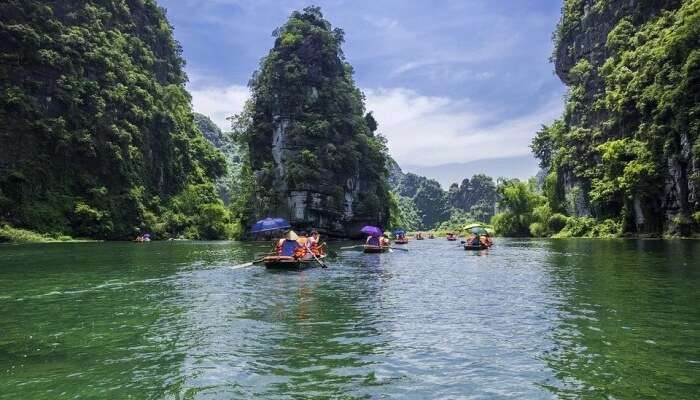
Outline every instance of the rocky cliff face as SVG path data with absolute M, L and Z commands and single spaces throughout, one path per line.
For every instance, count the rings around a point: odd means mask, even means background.
M 642 1 L 638 0 L 566 0 L 555 38 L 554 62 L 557 75 L 570 88 L 565 113 L 561 121 L 540 133 L 535 141 L 535 151 L 550 174 L 551 193 L 559 193 L 560 206 L 572 215 L 596 217 L 600 219 L 622 218 L 623 231 L 642 233 L 689 233 L 700 221 L 694 221 L 698 216 L 699 153 L 697 117 L 698 103 L 698 22 L 698 2 L 673 0 Z
M 386 161 L 386 148 L 382 139 L 375 135 L 376 123 L 368 123 L 374 119 L 365 113 L 362 94 L 354 85 L 351 66 L 344 60 L 341 48 L 343 32 L 332 28 L 315 6 L 293 14 L 285 25 L 275 31 L 275 45 L 251 80 L 250 124 L 242 141 L 248 148 L 249 161 L 257 188 L 251 200 L 252 219 L 271 215 L 287 217 L 296 229 L 318 228 L 334 236 L 353 236 L 365 224 L 384 226 L 388 218 L 388 193 Z

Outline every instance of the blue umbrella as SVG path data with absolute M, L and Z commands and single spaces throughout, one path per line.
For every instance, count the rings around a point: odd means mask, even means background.
M 398 229 L 394 231 L 394 235 L 401 236 L 401 235 L 405 235 L 405 231 L 400 229 Z
M 291 226 L 287 220 L 280 218 L 266 218 L 255 223 L 252 228 L 252 233 L 259 233 L 272 231 L 290 228 Z
M 377 237 L 381 236 L 383 233 L 383 231 L 377 227 L 371 226 L 364 226 L 361 230 L 362 233 L 372 236 Z

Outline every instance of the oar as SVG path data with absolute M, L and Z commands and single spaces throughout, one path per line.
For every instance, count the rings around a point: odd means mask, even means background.
M 241 264 L 240 264 L 230 267 L 232 269 L 237 269 L 249 267 L 264 260 L 264 258 L 263 258 L 249 262 Z
M 400 248 L 390 247 L 391 250 L 397 250 L 406 251 L 406 252 L 410 250 L 404 248 Z
M 322 268 L 328 268 L 326 264 L 324 264 L 312 251 L 311 253 L 315 260 L 319 263 Z
M 355 248 L 359 247 L 363 247 L 365 245 L 353 245 L 355 246 L 350 246 L 342 247 L 339 249 L 343 250 Z

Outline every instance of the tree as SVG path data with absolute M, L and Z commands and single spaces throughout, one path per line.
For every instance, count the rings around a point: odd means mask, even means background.
M 44 232 L 55 232 L 109 239 L 129 239 L 140 229 L 153 229 L 161 212 L 191 185 L 207 185 L 227 170 L 224 159 L 195 126 L 179 44 L 173 39 L 172 30 L 162 9 L 153 1 L 134 1 L 126 2 L 70 0 L 55 2 L 8 0 L 0 3 L 0 120 L 0 218 L 14 225 Z
M 424 229 L 425 228 L 431 229 L 441 222 L 449 218 L 450 214 L 445 192 L 442 189 L 437 181 L 430 179 L 425 179 L 419 186 L 413 199 L 416 206 L 420 211 Z
M 500 212 L 493 217 L 492 222 L 497 233 L 506 236 L 530 236 L 531 232 L 530 227 L 532 223 L 542 223 L 534 217 L 533 212 L 535 208 L 546 203 L 546 199 L 542 196 L 534 192 L 531 186 L 516 179 L 511 179 L 507 180 L 499 180 L 497 188 L 498 198 L 498 204 Z

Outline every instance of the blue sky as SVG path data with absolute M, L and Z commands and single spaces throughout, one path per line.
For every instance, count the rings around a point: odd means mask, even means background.
M 389 140 L 390 152 L 404 169 L 434 177 L 446 186 L 456 176 L 467 176 L 477 172 L 526 178 L 536 173 L 536 162 L 530 155 L 528 144 L 541 123 L 549 123 L 561 114 L 565 89 L 548 60 L 552 47 L 551 36 L 560 14 L 561 1 L 514 1 L 464 0 L 422 1 L 376 0 L 372 1 L 176 0 L 159 0 L 175 30 L 175 37 L 182 45 L 195 109 L 213 118 L 223 129 L 227 129 L 225 117 L 239 111 L 248 95 L 246 84 L 259 62 L 273 44 L 272 31 L 283 24 L 293 10 L 312 4 L 319 5 L 328 21 L 345 31 L 344 55 L 354 68 L 356 81 L 367 97 L 367 108 L 374 111 L 382 132 Z

